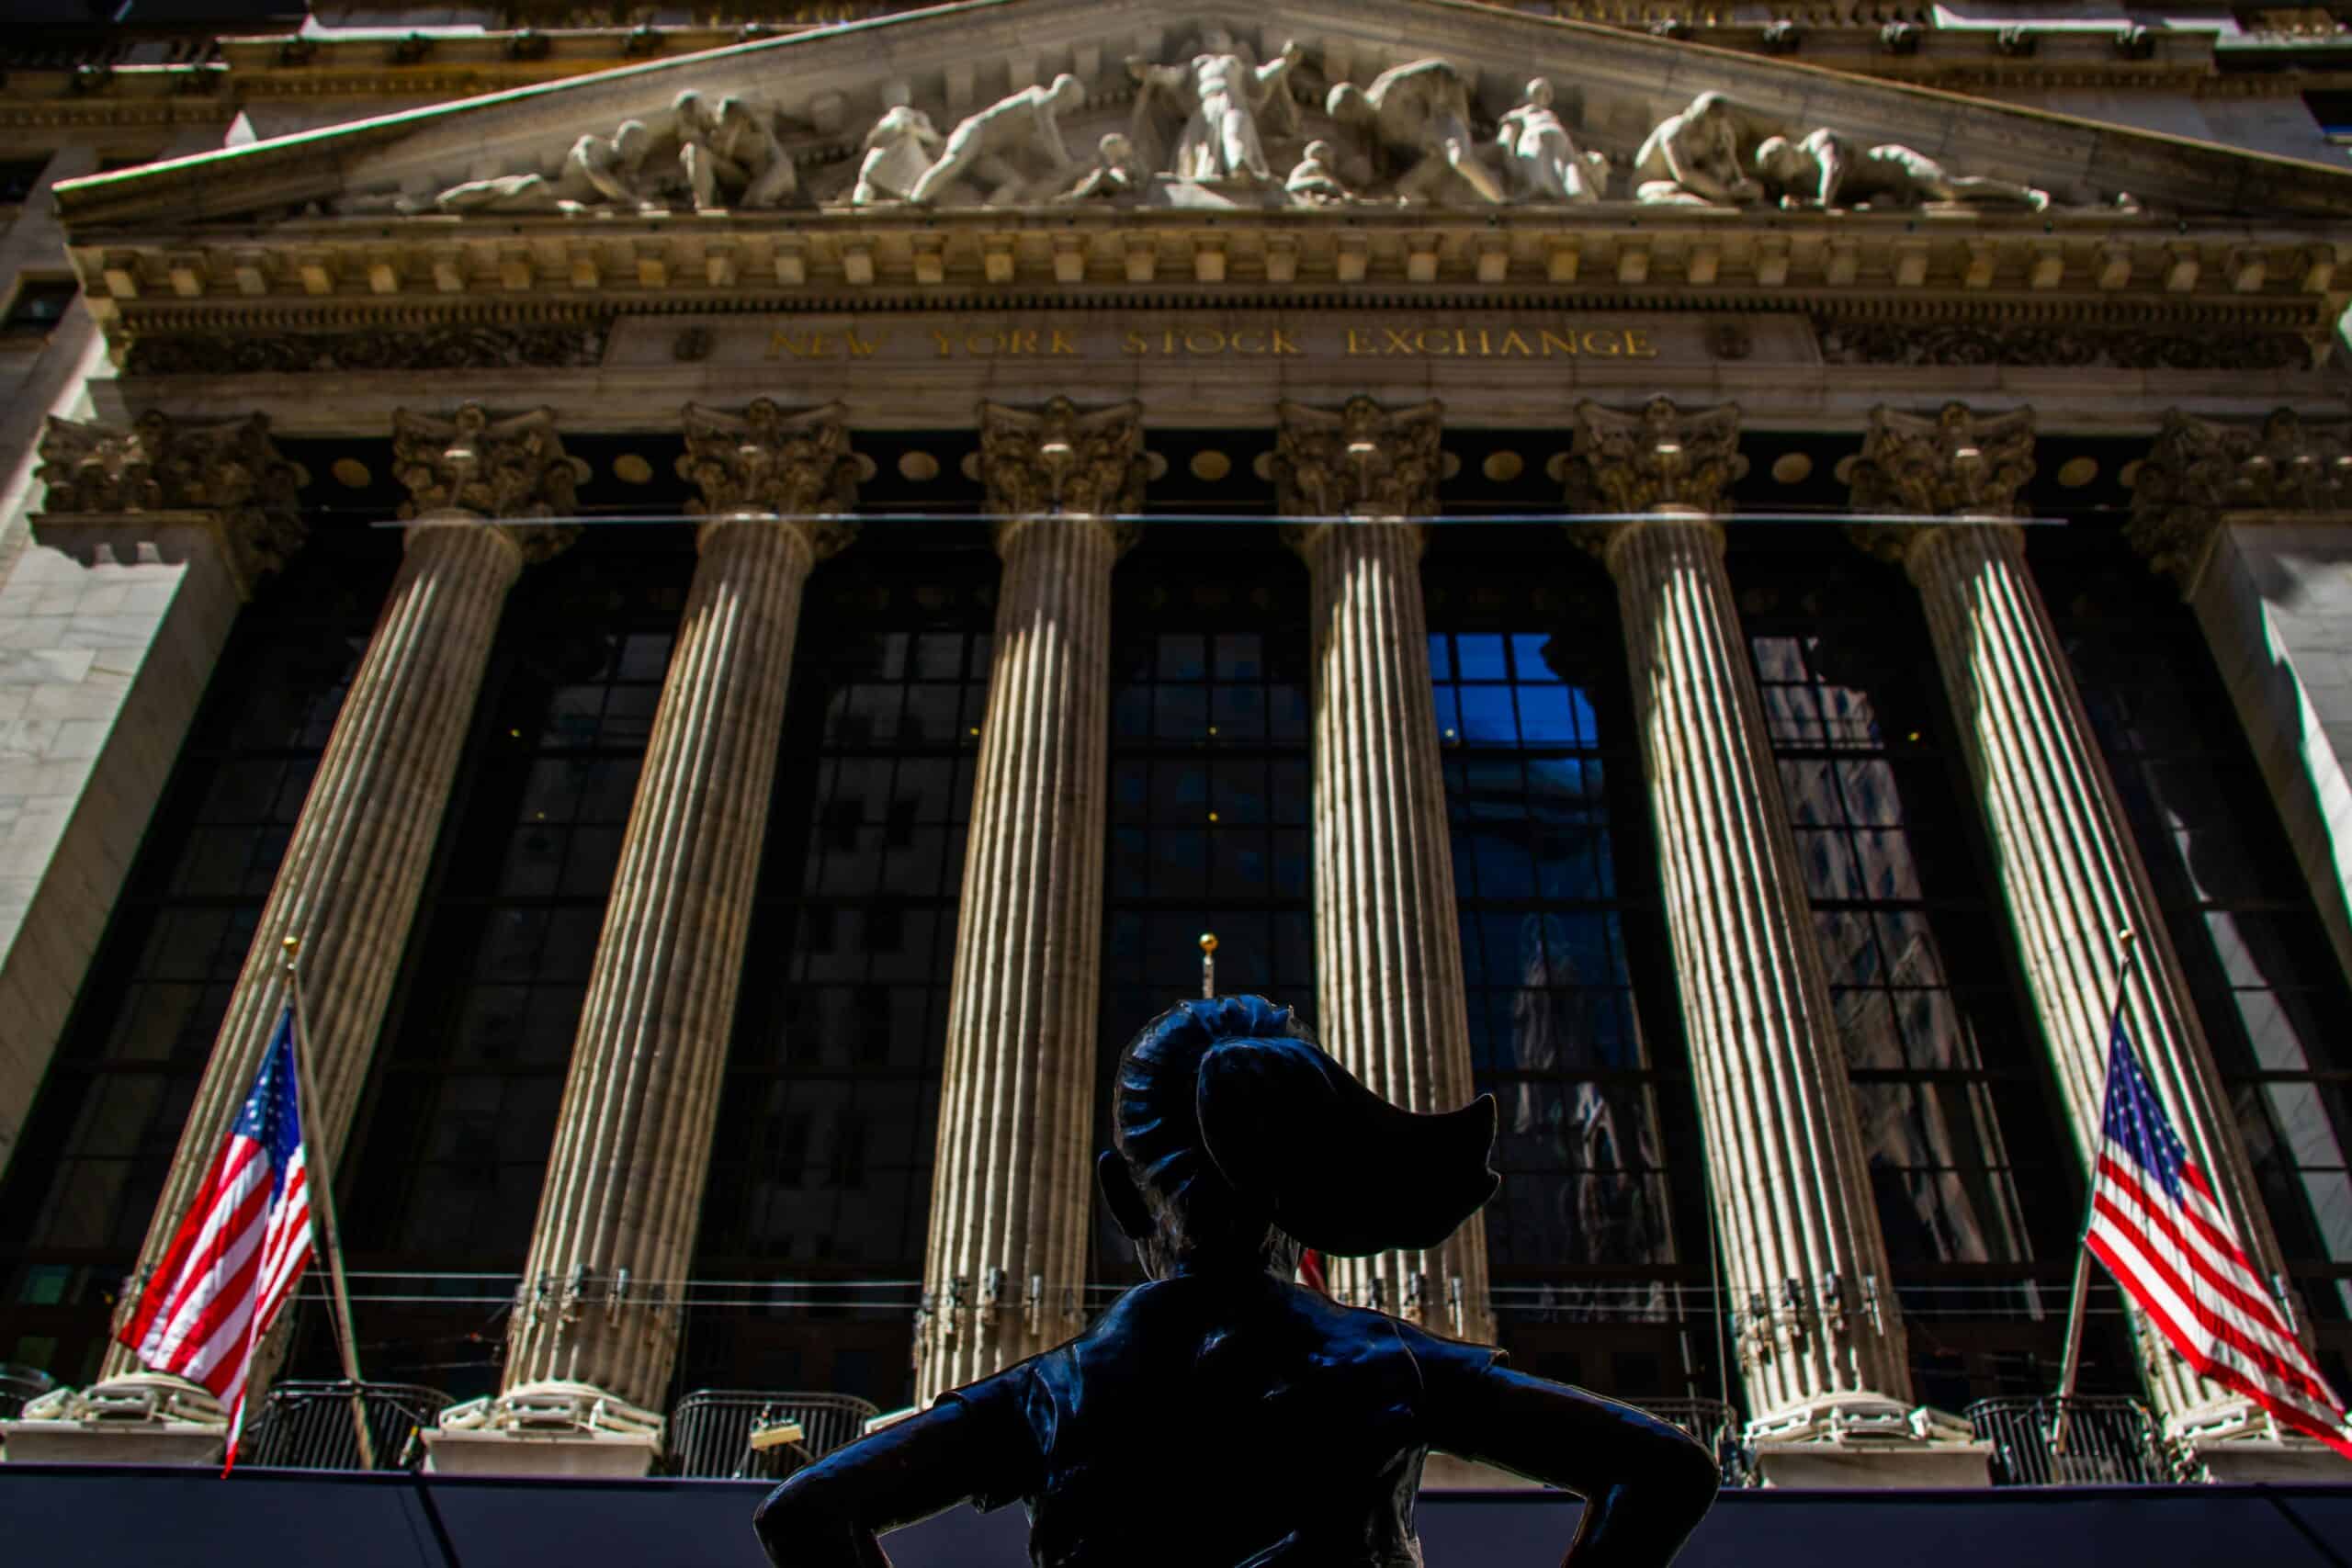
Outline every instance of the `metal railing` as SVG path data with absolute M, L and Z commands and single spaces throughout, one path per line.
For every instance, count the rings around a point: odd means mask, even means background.
M 1705 1398 L 1645 1400 L 1637 1402 L 1641 1409 L 1684 1430 L 1717 1454 L 1724 1488 L 1743 1488 L 1756 1484 L 1752 1453 L 1742 1440 L 1742 1427 L 1736 1410 L 1720 1401 Z
M 1991 1443 L 1990 1472 L 1994 1486 L 2028 1486 L 2105 1483 L 2163 1484 L 2178 1479 L 2147 1410 L 2135 1401 L 2124 1397 L 2078 1395 L 2064 1401 L 2054 1396 L 2002 1398 L 1976 1402 L 1964 1412 L 1977 1438 Z
M 50 1374 L 35 1369 L 13 1364 L 0 1363 L 0 1420 L 16 1419 L 27 1404 L 51 1391 L 57 1385 Z
M 682 1477 L 780 1479 L 862 1436 L 865 1420 L 880 1413 L 877 1406 L 853 1396 L 818 1393 L 764 1393 L 751 1391 L 703 1390 L 685 1396 L 671 1416 L 666 1447 L 668 1473 Z M 792 1426 L 800 1428 L 798 1438 L 788 1436 Z
M 241 1443 L 241 1461 L 257 1466 L 317 1470 L 357 1470 L 363 1468 L 352 1416 L 352 1383 L 335 1381 L 283 1382 L 274 1385 Z M 369 1382 L 357 1385 L 378 1469 L 414 1470 L 422 1464 L 425 1450 L 418 1433 L 433 1425 L 439 1413 L 454 1402 L 448 1394 L 417 1385 Z

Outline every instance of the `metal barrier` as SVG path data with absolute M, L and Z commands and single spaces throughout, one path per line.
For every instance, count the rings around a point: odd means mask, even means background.
M 706 1390 L 683 1398 L 671 1417 L 666 1446 L 668 1473 L 680 1477 L 780 1479 L 858 1438 L 866 1419 L 879 1414 L 878 1407 L 860 1398 L 831 1393 Z M 797 1439 L 787 1435 L 794 1426 L 801 1431 Z
M 0 1421 L 18 1417 L 27 1404 L 55 1389 L 55 1382 L 47 1372 L 19 1365 L 0 1363 Z
M 1991 1443 L 1990 1473 L 1994 1486 L 2030 1486 L 2096 1483 L 2163 1484 L 2178 1480 L 2146 1408 L 2128 1397 L 2080 1395 L 2063 1401 L 2053 1396 L 2001 1398 L 1974 1403 L 1964 1412 L 1977 1439 Z
M 312 1470 L 359 1470 L 363 1468 L 352 1416 L 352 1383 L 336 1382 L 285 1382 L 273 1386 L 240 1445 L 241 1461 L 257 1466 Z M 378 1470 L 416 1470 L 422 1465 L 425 1450 L 419 1436 L 453 1400 L 448 1394 L 416 1385 L 369 1382 L 357 1385 Z
M 1703 1398 L 1646 1400 L 1637 1402 L 1639 1408 L 1682 1429 L 1710 1448 L 1717 1456 L 1724 1488 L 1742 1488 L 1757 1484 L 1752 1454 L 1741 1438 L 1741 1424 L 1736 1410 L 1720 1401 Z

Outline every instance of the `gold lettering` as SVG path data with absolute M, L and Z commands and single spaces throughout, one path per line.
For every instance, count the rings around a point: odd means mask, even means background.
M 1436 355 L 1451 355 L 1454 349 L 1452 338 L 1444 328 L 1423 328 L 1415 333 L 1413 340 L 1415 348 L 1422 354 Z M 1436 346 L 1431 348 L 1430 340 L 1434 336 Z
M 967 334 L 964 343 L 965 354 L 973 356 L 991 356 L 1001 351 L 1003 345 L 1002 333 L 974 333 Z
M 1130 355 L 1144 355 L 1149 353 L 1148 341 L 1140 332 L 1130 330 L 1124 333 L 1122 340 L 1122 352 Z
M 930 329 L 937 348 L 937 357 L 952 357 L 954 354 L 954 340 L 948 333 L 936 328 Z
M 771 333 L 764 357 L 770 360 L 780 359 L 789 341 L 787 333 L 780 329 Z
M 1010 333 L 1009 336 L 1008 352 L 1016 355 L 1034 355 L 1039 353 L 1039 333 L 1034 329 Z
M 1247 355 L 1264 355 L 1267 351 L 1263 335 L 1258 333 L 1245 330 L 1237 330 L 1231 335 L 1229 341 L 1234 353 Z
M 1165 355 L 1172 355 L 1177 352 L 1178 333 L 1176 329 L 1170 328 L 1164 331 L 1161 353 Z
M 1183 335 L 1184 347 L 1188 355 L 1198 356 L 1214 355 L 1223 353 L 1227 347 L 1227 340 L 1223 332 L 1214 329 L 1188 329 Z
M 869 357 L 887 341 L 887 332 L 870 342 L 861 338 L 854 328 L 845 329 L 844 336 L 851 357 Z
M 1581 336 L 1582 346 L 1587 353 L 1614 357 L 1623 352 L 1617 333 L 1605 330 L 1587 330 Z
M 1515 353 L 1523 356 L 1533 356 L 1534 350 L 1519 331 L 1511 330 L 1507 333 L 1500 353 L 1505 356 Z
M 1645 357 L 1657 357 L 1659 352 L 1656 345 L 1648 341 L 1646 333 L 1644 329 L 1628 328 L 1623 333 L 1627 356 Z
M 1051 329 L 1051 354 L 1057 355 L 1075 355 L 1078 352 L 1077 346 L 1063 328 Z
M 1572 333 L 1566 339 L 1546 329 L 1539 329 L 1539 341 L 1544 357 L 1550 357 L 1555 346 L 1561 353 L 1573 356 L 1578 352 Z
M 1272 353 L 1276 355 L 1296 355 L 1304 352 L 1290 339 L 1286 329 L 1275 328 L 1272 332 Z
M 1481 357 L 1489 356 L 1492 352 L 1489 342 L 1488 329 L 1482 328 L 1477 331 L 1478 347 L 1477 353 Z
M 1361 340 L 1357 330 L 1351 327 L 1346 329 L 1347 345 L 1347 353 L 1351 355 L 1375 355 L 1380 352 L 1377 348 L 1365 344 Z
M 1399 355 L 1410 355 L 1415 352 L 1414 347 L 1405 332 L 1392 328 L 1385 328 L 1381 330 L 1388 344 L 1382 352 Z

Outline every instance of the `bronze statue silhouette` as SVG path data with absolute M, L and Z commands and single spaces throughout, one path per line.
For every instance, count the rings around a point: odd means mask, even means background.
M 1436 1246 L 1494 1194 L 1492 1097 L 1444 1115 L 1414 1115 L 1385 1103 L 1317 1047 L 1290 1010 L 1256 997 L 1231 997 L 1181 1003 L 1146 1026 L 1122 1053 L 1114 1095 L 1114 1152 L 1097 1165 L 1104 1199 L 1150 1274 L 1076 1339 L 939 1398 L 930 1408 L 832 1454 L 781 1483 L 756 1514 L 756 1532 L 777 1568 L 888 1568 L 878 1536 L 970 1500 L 983 1509 L 1025 1500 L 1036 1568 L 1420 1568 L 1414 1505 L 1430 1447 L 1563 1487 L 1587 1500 L 1564 1562 L 1575 1568 L 1650 1568 L 1669 1562 L 1713 1500 L 1719 1477 L 1713 1456 L 1679 1430 L 1630 1406 L 1509 1369 L 1498 1349 L 1442 1338 L 1379 1313 L 1343 1306 L 1291 1281 L 1302 1247 L 1346 1256 Z

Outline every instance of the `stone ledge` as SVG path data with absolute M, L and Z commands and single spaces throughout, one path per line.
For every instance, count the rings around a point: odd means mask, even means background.
M 226 1429 L 220 1425 L 188 1422 L 17 1420 L 0 1423 L 0 1446 L 8 1462 L 124 1465 L 214 1465 L 222 1461 Z
M 637 1479 L 648 1475 L 660 1450 L 659 1438 L 653 1435 L 519 1434 L 500 1431 L 429 1429 L 421 1434 L 428 1454 L 426 1472 L 445 1475 L 522 1476 L 602 1479 Z

